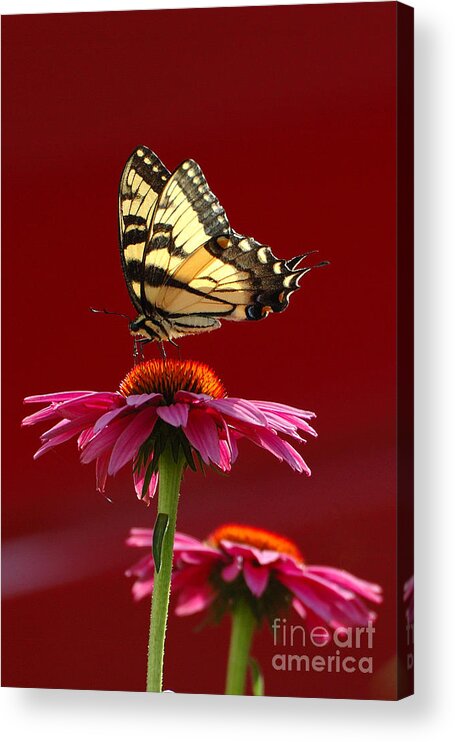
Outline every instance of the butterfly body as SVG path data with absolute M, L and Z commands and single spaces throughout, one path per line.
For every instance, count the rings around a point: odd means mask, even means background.
M 120 248 L 123 269 L 130 296 L 139 316 L 129 324 L 131 333 L 142 341 L 171 340 L 186 335 L 210 331 L 220 327 L 222 319 L 237 321 L 262 319 L 272 312 L 281 312 L 288 306 L 290 294 L 299 287 L 299 279 L 312 268 L 297 268 L 304 255 L 286 261 L 276 258 L 269 247 L 238 233 L 231 228 L 224 210 L 210 189 L 200 168 L 193 160 L 186 160 L 171 174 L 152 151 L 143 146 L 136 149 L 126 163 L 120 182 L 119 203 Z

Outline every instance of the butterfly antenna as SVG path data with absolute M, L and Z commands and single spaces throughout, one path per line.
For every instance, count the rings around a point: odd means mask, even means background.
M 128 319 L 129 323 L 131 321 L 130 317 L 126 314 L 108 310 L 104 308 L 105 309 L 98 309 L 91 307 L 90 306 L 89 310 L 93 313 L 98 313 L 117 316 Z

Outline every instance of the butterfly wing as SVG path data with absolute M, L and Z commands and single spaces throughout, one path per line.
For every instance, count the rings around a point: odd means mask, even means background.
M 142 313 L 142 303 L 141 296 L 143 280 L 143 269 L 144 249 L 148 241 L 153 219 L 153 215 L 160 195 L 170 177 L 170 173 L 157 156 L 145 146 L 140 146 L 132 153 L 125 166 L 121 177 L 119 191 L 119 218 L 120 250 L 123 270 L 128 289 L 135 308 Z
M 271 312 L 281 312 L 288 306 L 290 294 L 299 287 L 299 278 L 312 268 L 297 268 L 305 254 L 287 261 L 276 258 L 269 247 L 232 230 L 223 207 L 211 190 L 199 166 L 192 160 L 185 160 L 171 175 L 157 157 L 144 146 L 134 152 L 125 168 L 120 187 L 120 216 L 124 272 L 133 302 L 142 315 L 141 322 L 148 339 L 159 337 L 167 339 L 212 330 L 220 326 L 220 319 L 239 320 L 259 320 Z
M 270 247 L 232 231 L 228 235 L 212 238 L 198 249 L 175 270 L 162 295 L 161 310 L 167 313 L 167 317 L 182 334 L 191 333 L 207 317 L 238 321 L 263 319 L 271 312 L 276 313 L 284 311 L 288 305 L 291 294 L 298 288 L 300 278 L 314 266 L 302 268 L 297 267 L 306 254 L 288 261 L 276 258 Z M 182 290 L 183 283 L 187 289 Z
M 150 240 L 147 245 L 144 267 L 144 284 L 145 312 L 150 313 L 156 309 L 167 313 L 172 304 L 174 309 L 189 296 L 194 298 L 194 286 L 190 283 L 200 272 L 209 258 L 204 251 L 204 245 L 214 236 L 229 230 L 229 224 L 224 210 L 210 189 L 200 168 L 193 160 L 187 160 L 178 167 L 167 182 L 159 198 L 153 221 L 153 226 Z

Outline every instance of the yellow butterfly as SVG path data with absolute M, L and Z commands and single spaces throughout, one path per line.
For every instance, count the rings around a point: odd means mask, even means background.
M 220 327 L 220 319 L 239 321 L 263 319 L 271 312 L 282 312 L 288 305 L 290 296 L 299 286 L 299 279 L 314 266 L 303 268 L 296 267 L 309 253 L 287 260 L 276 259 L 269 247 L 236 232 L 231 228 L 224 209 L 210 189 L 198 163 L 187 159 L 171 174 L 156 155 L 145 146 L 139 146 L 130 157 L 122 173 L 119 191 L 119 215 L 120 249 L 124 275 L 132 301 L 139 314 L 130 324 L 131 334 L 142 341 L 171 340 L 185 335 L 210 331 Z

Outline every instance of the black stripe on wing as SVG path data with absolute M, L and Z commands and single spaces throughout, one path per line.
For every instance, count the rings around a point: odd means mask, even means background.
M 287 260 L 278 259 L 272 252 L 271 248 L 258 242 L 252 238 L 243 236 L 232 230 L 229 237 L 225 236 L 210 240 L 206 247 L 212 254 L 225 263 L 233 266 L 240 271 L 247 273 L 249 277 L 248 282 L 242 280 L 242 284 L 247 283 L 251 294 L 251 302 L 246 306 L 244 319 L 253 320 L 261 319 L 271 312 L 276 313 L 284 311 L 289 304 L 291 294 L 299 288 L 299 281 L 307 273 L 314 268 L 328 265 L 327 261 L 323 261 L 315 265 L 299 268 L 299 263 L 315 251 L 311 251 Z M 229 285 L 229 281 L 220 286 L 220 290 L 226 290 Z M 217 286 L 209 293 L 216 296 Z M 245 291 L 243 284 L 239 290 Z M 236 282 L 234 276 L 231 282 Z
M 153 266 L 146 266 L 144 272 L 142 264 L 138 261 L 132 261 L 130 264 L 130 273 L 132 281 L 137 282 L 144 278 L 145 283 L 151 287 L 158 287 L 166 284 L 167 287 L 178 289 L 196 297 L 206 300 L 209 295 L 206 291 L 202 291 L 184 282 L 175 279 L 166 271 L 161 268 L 157 268 Z M 150 303 L 144 295 L 142 305 L 144 313 L 148 315 L 155 311 L 166 317 L 178 317 L 185 316 L 188 312 L 179 313 L 175 313 Z M 209 316 L 214 314 L 222 316 L 231 313 L 235 307 L 233 303 L 217 297 L 213 297 L 212 300 L 218 302 L 220 309 L 216 312 L 201 312 L 198 314 Z
M 226 214 L 218 199 L 211 190 L 198 164 L 193 160 L 186 160 L 175 170 L 160 197 L 156 212 L 156 222 L 168 225 L 172 228 L 173 250 L 173 255 L 188 255 L 213 236 L 221 235 L 230 229 Z M 153 250 L 153 246 L 150 242 L 147 248 L 148 252 Z
M 138 311 L 142 310 L 140 291 L 133 286 L 133 280 L 130 267 L 131 262 L 143 259 L 145 249 L 158 199 L 170 175 L 167 169 L 160 160 L 151 150 L 144 146 L 136 148 L 126 163 L 120 180 L 119 193 L 119 229 L 121 262 L 128 289 L 133 303 Z

